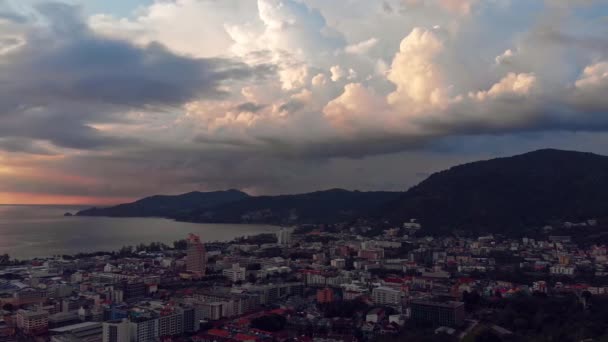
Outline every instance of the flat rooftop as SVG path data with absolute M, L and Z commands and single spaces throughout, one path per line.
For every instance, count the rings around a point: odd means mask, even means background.
M 62 327 L 53 329 L 49 329 L 50 332 L 57 333 L 63 333 L 84 328 L 88 328 L 99 327 L 102 325 L 100 322 L 82 322 L 84 323 L 80 323 Z

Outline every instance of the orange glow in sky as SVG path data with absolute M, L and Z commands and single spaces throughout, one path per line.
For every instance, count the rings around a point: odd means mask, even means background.
M 34 204 L 38 205 L 49 204 L 89 205 L 111 205 L 133 201 L 129 198 L 103 197 L 75 196 L 26 193 L 14 192 L 0 192 L 0 204 Z

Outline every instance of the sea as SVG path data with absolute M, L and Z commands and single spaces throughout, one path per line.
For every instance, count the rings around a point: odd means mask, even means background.
M 199 235 L 203 241 L 228 241 L 238 237 L 279 231 L 280 227 L 265 225 L 237 224 L 205 224 L 178 222 L 161 218 L 120 218 L 64 216 L 66 212 L 74 213 L 87 207 L 34 205 L 0 205 L 0 255 L 7 253 L 11 258 L 22 259 L 41 258 L 65 254 L 69 255 L 83 252 L 114 251 L 128 245 L 134 246 L 141 243 L 162 242 L 170 245 L 174 241 L 184 239 L 190 232 Z

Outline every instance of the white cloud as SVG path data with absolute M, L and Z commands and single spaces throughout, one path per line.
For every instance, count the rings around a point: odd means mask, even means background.
M 515 95 L 521 96 L 528 95 L 537 84 L 537 80 L 535 74 L 525 73 L 518 74 L 510 73 L 486 91 L 480 91 L 476 93 L 470 93 L 469 96 L 478 100 L 484 100 L 489 97 L 494 98 L 502 96 Z
M 387 97 L 390 104 L 407 106 L 410 110 L 415 111 L 431 106 L 443 106 L 448 99 L 448 90 L 445 84 L 441 68 L 435 62 L 435 58 L 444 50 L 444 43 L 433 31 L 420 28 L 414 28 L 409 35 L 401 41 L 399 52 L 395 56 L 387 77 L 398 88 Z
M 323 73 L 319 73 L 312 78 L 312 82 L 311 80 L 313 86 L 322 86 L 326 84 L 327 84 L 327 76 Z
M 345 134 L 350 135 L 360 133 L 365 130 L 378 131 L 382 131 L 391 127 L 387 124 L 385 116 L 389 110 L 383 98 L 378 96 L 368 89 L 367 89 L 360 83 L 350 83 L 345 86 L 342 94 L 338 97 L 327 104 L 323 111 L 325 116 L 340 134 Z
M 608 61 L 603 61 L 588 66 L 584 68 L 582 76 L 577 80 L 575 84 L 577 88 L 581 88 L 596 87 L 602 84 L 608 83 Z
M 226 23 L 240 23 L 256 10 L 254 3 L 235 0 L 209 1 L 187 0 L 175 0 L 173 1 L 157 1 L 144 9 L 132 19 L 128 18 L 118 18 L 109 15 L 99 14 L 90 17 L 89 24 L 98 32 L 108 36 L 132 40 L 141 44 L 145 44 L 155 41 L 160 42 L 177 52 L 199 57 L 212 57 L 220 55 L 225 55 L 232 43 L 231 38 L 227 33 L 224 27 Z
M 297 65 L 293 66 L 285 65 L 279 70 L 279 74 L 283 90 L 293 90 L 301 88 L 307 85 L 309 76 L 308 69 L 307 65 Z
M 608 109 L 608 61 L 599 61 L 585 67 L 580 77 L 576 80 L 574 93 L 571 97 L 571 100 L 574 105 L 582 110 L 592 112 L 597 112 L 597 111 L 605 113 Z
M 345 48 L 345 53 L 360 55 L 368 53 L 373 47 L 377 45 L 379 39 L 375 38 L 370 38 L 370 39 L 363 41 L 360 42 L 355 44 L 349 45 Z
M 495 62 L 498 66 L 499 65 L 509 64 L 512 58 L 513 58 L 515 54 L 512 49 L 508 49 L 500 55 L 495 58 Z
M 331 79 L 333 82 L 337 82 L 346 76 L 346 71 L 339 65 L 335 65 L 330 68 L 331 78 Z

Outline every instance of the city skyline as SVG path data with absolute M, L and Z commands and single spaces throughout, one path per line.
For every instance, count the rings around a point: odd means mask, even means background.
M 174 0 L 85 1 L 1 0 L 0 11 L 0 203 L 41 204 L 116 204 L 149 195 L 238 188 L 253 195 L 299 193 L 331 188 L 403 191 L 437 171 L 465 162 L 515 154 L 548 147 L 607 154 L 608 28 L 608 5 L 605 1 L 403 0 L 330 2 L 321 0 Z

